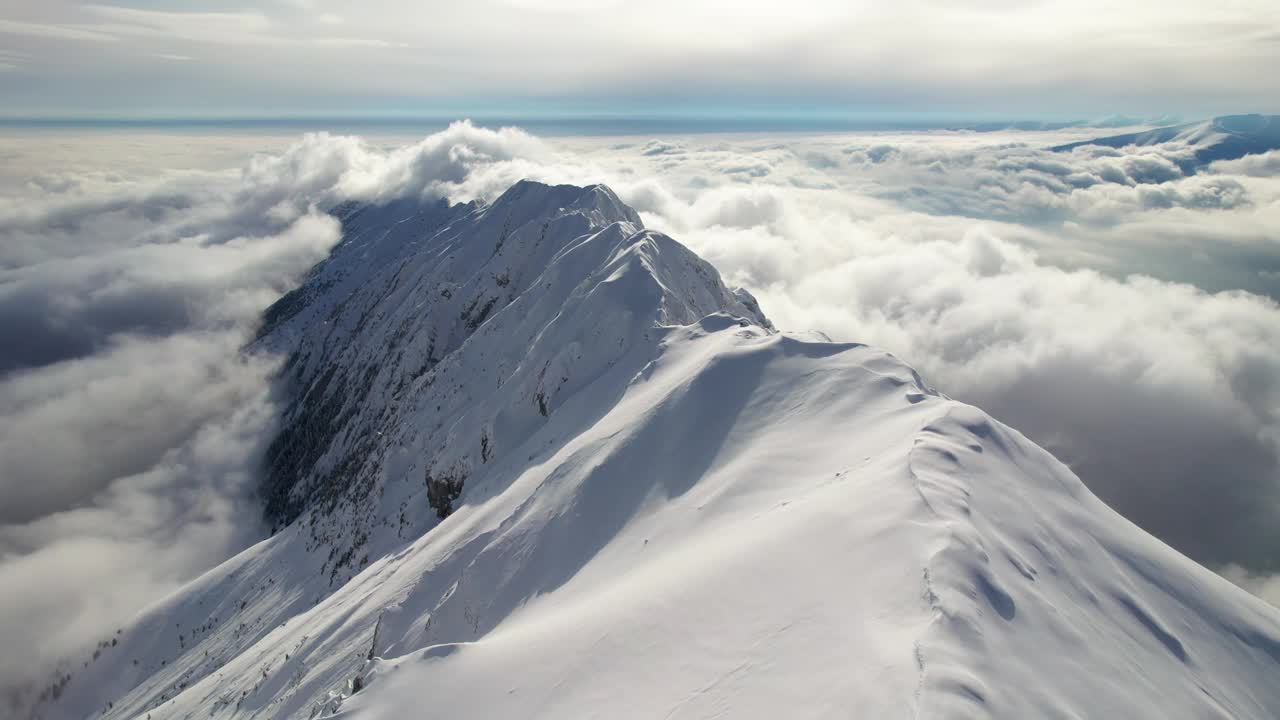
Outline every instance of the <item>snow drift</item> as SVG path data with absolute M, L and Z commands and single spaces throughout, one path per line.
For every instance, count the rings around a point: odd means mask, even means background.
M 929 387 L 914 370 L 879 349 L 775 332 L 750 294 L 724 286 L 716 270 L 672 239 L 649 230 L 610 190 L 523 182 L 488 205 L 417 202 L 338 206 L 345 239 L 302 285 L 270 309 L 255 347 L 288 355 L 281 379 L 293 400 L 269 454 L 265 507 L 278 532 L 143 613 L 73 676 L 54 678 L 41 711 L 47 717 L 543 717 L 1053 717 L 1268 718 L 1280 715 L 1280 613 L 1183 557 L 1108 509 L 1063 465 L 1017 432 Z

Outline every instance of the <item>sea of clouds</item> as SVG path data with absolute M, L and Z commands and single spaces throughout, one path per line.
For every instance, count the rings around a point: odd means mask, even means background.
M 460 123 L 423 139 L 379 145 L 359 138 L 318 134 L 292 139 L 111 136 L 83 139 L 36 135 L 0 141 L 0 407 L 0 643 L 30 651 L 0 655 L 0 688 L 26 683 L 41 668 L 105 637 L 137 610 L 264 535 L 253 487 L 260 455 L 272 432 L 276 406 L 270 380 L 278 359 L 242 353 L 262 309 L 291 286 L 340 239 L 340 226 L 323 211 L 345 200 L 378 202 L 406 196 L 491 199 L 518 179 L 609 184 L 652 226 L 686 243 L 756 295 L 777 326 L 883 346 L 914 365 L 945 393 L 983 407 L 1059 455 L 1111 506 L 1175 547 L 1276 603 L 1280 598 L 1280 382 L 1280 152 L 1221 163 L 1187 177 L 1180 168 L 1192 151 L 1178 147 L 1049 151 L 1051 145 L 1087 137 L 1090 131 L 901 133 L 541 140 L 517 129 L 490 130 Z

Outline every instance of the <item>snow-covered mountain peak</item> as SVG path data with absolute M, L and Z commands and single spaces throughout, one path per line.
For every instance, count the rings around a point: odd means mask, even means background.
M 716 270 L 671 238 L 649 230 L 607 189 L 523 183 L 491 203 L 340 206 L 345 239 L 302 285 L 270 310 L 257 346 L 288 354 L 283 378 L 293 399 L 269 456 L 265 498 L 276 533 L 145 612 L 74 678 L 62 681 L 48 717 L 407 718 L 435 710 L 459 718 L 833 717 L 1002 718 L 1049 717 L 1270 718 L 1280 713 L 1280 614 L 1150 537 L 1100 503 L 1065 465 L 980 410 L 945 398 L 898 358 L 872 347 L 775 332 L 748 293 L 726 289 Z
M 550 216 L 558 213 L 577 211 L 587 213 L 591 218 L 593 225 L 603 226 L 613 222 L 628 222 L 638 228 L 643 227 L 640 217 L 634 210 L 621 201 L 613 191 L 605 185 L 599 184 L 583 187 L 571 185 L 551 185 L 529 180 L 523 180 L 516 183 L 493 202 L 489 211 L 509 214 L 516 218 L 532 218 Z
M 606 187 L 552 186 L 524 180 L 489 204 L 419 207 L 409 204 L 339 209 L 347 238 L 300 289 L 283 299 L 268 313 L 270 325 L 259 342 L 290 353 L 289 370 L 298 404 L 286 415 L 285 430 L 272 450 L 269 511 L 279 522 L 290 522 L 302 512 L 352 492 L 348 472 L 368 477 L 369 489 L 380 485 L 381 460 L 369 460 L 376 437 L 395 436 L 418 450 L 431 506 L 446 516 L 466 480 L 501 448 L 517 445 L 566 397 L 617 363 L 655 326 L 690 323 L 710 313 L 729 312 L 768 328 L 750 294 L 726 289 L 714 269 L 663 234 L 643 230 L 639 216 Z

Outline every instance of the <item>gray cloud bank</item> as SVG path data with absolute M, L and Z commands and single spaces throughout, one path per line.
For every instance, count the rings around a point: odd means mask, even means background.
M 35 658 L 0 657 L 0 682 L 11 686 L 109 630 L 143 605 L 261 535 L 253 494 L 254 464 L 274 417 L 269 378 L 276 360 L 239 354 L 260 310 L 338 241 L 338 226 L 321 211 L 332 202 L 410 197 L 490 198 L 518 179 L 609 183 L 655 227 L 669 232 L 714 262 L 730 281 L 750 287 L 779 326 L 883 345 L 921 369 L 945 392 L 984 407 L 1060 455 L 1105 500 L 1149 531 L 1252 591 L 1273 599 L 1280 562 L 1280 308 L 1273 299 L 1280 284 L 1280 181 L 1271 155 L 1221 163 L 1193 178 L 1181 174 L 1178 147 L 1046 151 L 1082 131 L 580 139 L 546 143 L 514 129 L 494 131 L 458 124 L 419 142 L 383 149 L 355 138 L 314 134 L 249 161 L 241 171 L 80 170 L 33 178 L 0 203 L 0 348 L 0 425 L 0 644 L 37 648 Z

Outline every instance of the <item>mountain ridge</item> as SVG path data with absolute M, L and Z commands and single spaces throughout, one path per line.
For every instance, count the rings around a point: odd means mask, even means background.
M 1053 456 L 981 411 L 945 397 L 902 361 L 873 347 L 775 331 L 748 293 L 727 289 L 713 268 L 668 236 L 649 230 L 610 190 L 524 182 L 487 205 L 409 201 L 335 208 L 346 238 L 300 287 L 271 309 L 254 348 L 288 355 L 282 377 L 293 389 L 263 492 L 277 532 L 144 612 L 45 711 L 46 717 L 400 717 L 435 706 L 455 717 L 822 717 L 850 712 L 889 717 L 1271 717 L 1280 711 L 1280 613 L 1183 557 L 1105 507 Z

